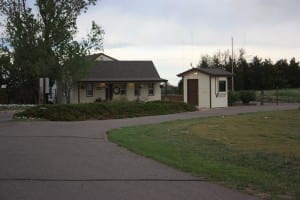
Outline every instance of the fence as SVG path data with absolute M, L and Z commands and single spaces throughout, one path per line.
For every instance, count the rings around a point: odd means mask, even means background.
M 165 101 L 181 102 L 183 102 L 183 95 L 173 95 L 169 94 L 171 95 L 162 95 L 162 100 Z

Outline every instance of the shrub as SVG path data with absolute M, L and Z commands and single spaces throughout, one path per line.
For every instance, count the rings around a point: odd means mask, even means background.
M 76 121 L 92 119 L 104 119 L 123 118 L 156 115 L 168 114 L 191 111 L 195 111 L 196 109 L 194 106 L 188 105 L 184 103 L 172 102 L 150 101 L 152 102 L 130 102 L 122 100 L 114 100 L 116 101 L 103 102 L 99 103 L 79 104 L 61 105 L 63 104 L 48 105 L 44 108 L 40 106 L 34 107 L 20 113 L 16 113 L 14 117 L 23 119 L 23 118 L 46 119 L 54 121 Z
M 99 99 L 98 97 L 95 101 L 95 103 L 99 103 L 103 101 L 101 97 Z
M 247 104 L 251 101 L 255 101 L 256 100 L 256 96 L 255 91 L 249 90 L 242 90 L 244 91 L 240 91 L 240 100 L 244 103 L 242 104 Z
M 239 92 L 229 91 L 228 94 L 228 99 L 229 105 L 231 105 L 232 106 L 235 102 L 240 101 L 240 96 Z

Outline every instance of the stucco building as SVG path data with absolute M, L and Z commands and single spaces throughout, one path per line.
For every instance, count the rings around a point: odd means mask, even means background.
M 125 99 L 129 101 L 133 101 L 137 100 L 142 101 L 148 101 L 161 100 L 161 91 L 160 84 L 168 80 L 161 79 L 152 61 L 120 61 L 102 53 L 100 54 L 93 55 L 96 61 L 88 70 L 84 78 L 80 80 L 76 86 L 72 89 L 70 101 L 72 103 L 89 103 L 97 101 L 104 101 L 120 99 Z M 58 91 L 57 97 L 58 103 L 65 103 L 65 99 L 62 90 Z
M 228 77 L 232 77 L 232 73 L 216 68 L 193 68 L 188 70 L 177 75 L 178 76 L 183 78 L 184 103 L 185 102 L 189 104 L 195 105 L 200 108 L 209 108 L 224 107 L 228 107 Z

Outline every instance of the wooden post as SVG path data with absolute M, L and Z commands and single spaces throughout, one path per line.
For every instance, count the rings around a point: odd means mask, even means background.
M 264 90 L 262 88 L 261 93 L 261 105 L 264 105 Z
M 80 102 L 80 82 L 77 83 L 78 87 L 78 105 Z
M 43 77 L 43 106 L 45 106 L 46 100 L 45 96 L 46 96 L 45 92 L 46 88 L 45 84 L 46 86 L 46 80 L 45 79 L 47 78 Z
M 278 105 L 278 100 L 279 102 L 278 97 L 278 85 L 276 88 L 276 105 Z

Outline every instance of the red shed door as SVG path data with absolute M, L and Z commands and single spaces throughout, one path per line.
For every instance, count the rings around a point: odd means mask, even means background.
M 187 100 L 188 104 L 194 105 L 198 105 L 198 95 L 199 97 L 198 90 L 198 79 L 188 79 L 187 82 Z

